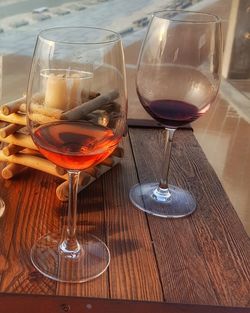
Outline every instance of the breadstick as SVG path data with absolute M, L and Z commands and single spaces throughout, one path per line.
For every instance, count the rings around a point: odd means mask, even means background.
M 38 113 L 33 113 L 29 115 L 30 120 L 34 121 L 32 122 L 37 122 L 39 124 L 44 124 L 51 123 L 57 121 L 58 121 L 58 119 L 54 117 L 49 116 Z
M 22 125 L 16 124 L 10 124 L 0 129 L 0 136 L 4 138 L 14 133 L 23 127 Z
M 82 175 L 86 172 L 81 172 L 79 182 L 78 192 L 79 192 L 88 186 L 93 182 L 99 177 L 103 174 L 110 170 L 111 167 L 107 166 L 103 166 L 103 164 L 101 163 L 94 168 L 98 170 L 98 175 L 94 176 L 89 175 L 89 177 L 84 175 L 81 181 L 81 175 Z M 67 201 L 68 199 L 68 181 L 65 181 L 57 187 L 56 192 L 57 197 L 62 201 Z M 112 166 L 113 167 L 119 163 L 121 159 L 119 158 L 115 158 L 113 163 Z
M 59 109 L 47 107 L 36 103 L 32 103 L 31 106 L 31 111 L 35 113 L 47 116 L 53 118 L 57 120 L 60 119 L 61 115 L 63 111 Z
M 1 105 L 1 110 L 4 115 L 8 115 L 12 113 L 15 113 L 19 111 L 24 112 L 26 112 L 26 95 L 9 102 Z M 44 99 L 44 95 L 38 93 L 32 96 L 32 101 L 42 102 Z M 89 100 L 93 99 L 100 95 L 100 93 L 92 91 L 90 91 L 89 94 Z
M 23 125 L 26 126 L 26 115 L 24 114 L 13 113 L 8 115 L 4 115 L 1 111 L 0 113 L 0 120 L 3 121 L 15 124 Z
M 67 201 L 68 199 L 69 186 L 68 181 L 66 181 L 62 183 L 56 188 L 56 194 L 59 200 L 63 201 Z M 81 172 L 81 182 L 79 178 L 78 193 L 82 190 L 82 189 L 86 187 L 91 183 L 96 180 L 96 178 L 90 175 L 86 174 L 86 176 L 84 172 Z
M 67 174 L 67 170 L 59 166 L 56 166 L 56 170 L 58 174 L 62 175 Z
M 56 166 L 49 161 L 38 156 L 36 156 L 25 154 L 20 153 L 8 156 L 8 158 L 0 149 L 0 161 L 5 161 L 15 163 L 26 166 L 48 173 L 66 180 L 67 179 L 67 175 L 59 175 L 56 170 L 55 168 Z
M 107 157 L 107 158 L 103 160 L 100 164 L 105 166 L 112 167 L 115 162 L 114 158 L 110 157 Z
M 68 199 L 69 186 L 68 181 L 66 181 L 62 183 L 56 188 L 56 194 L 59 200 L 63 201 L 67 201 Z M 82 178 L 81 186 L 79 183 L 78 187 L 78 191 L 79 193 L 82 189 L 82 186 L 86 186 L 90 184 L 91 182 L 95 180 L 95 178 L 89 175 L 87 175 Z
M 99 94 L 101 93 L 93 91 L 89 91 L 89 97 L 88 95 L 89 100 L 96 98 L 96 97 L 101 95 Z
M 10 134 L 7 138 L 6 136 L 5 138 L 0 135 L 0 141 L 8 143 L 13 144 L 24 147 L 29 148 L 35 150 L 37 150 L 37 148 L 35 144 L 33 142 L 30 136 L 25 135 L 20 133 L 16 133 L 11 135 Z
M 120 146 L 116 147 L 116 148 L 112 153 L 111 155 L 114 156 L 121 158 L 124 156 L 124 149 L 121 147 Z
M 41 153 L 37 150 L 35 150 L 12 144 L 8 144 L 7 146 L 2 149 L 3 153 L 7 156 L 18 153 L 18 152 L 22 151 L 22 153 L 26 154 L 40 156 L 38 157 L 44 158 L 44 156 L 40 154 Z
M 124 150 L 123 148 L 118 146 L 112 153 L 109 157 L 103 160 L 100 164 L 101 165 L 112 167 L 115 162 L 116 162 L 113 157 L 115 157 L 122 158 L 124 155 Z M 97 167 L 91 167 L 84 170 L 83 171 L 94 177 L 98 177 L 99 175 L 98 171 L 99 172 Z M 63 168 L 58 166 L 56 166 L 56 170 L 58 173 L 58 174 L 62 175 L 66 174 L 67 171 Z
M 116 112 L 120 112 L 120 106 L 117 102 L 111 102 L 116 99 L 120 94 L 116 91 L 112 91 L 104 95 L 100 95 L 99 93 L 92 93 L 89 98 L 90 100 L 70 110 L 63 112 L 62 110 L 55 108 L 46 107 L 38 103 L 44 98 L 39 94 L 33 97 L 35 101 L 39 102 L 31 104 L 31 108 L 30 119 L 38 123 L 43 124 L 56 121 L 60 119 L 73 120 L 77 120 L 81 118 L 85 117 L 90 113 L 99 109 L 103 108 L 104 114 L 106 111 L 106 115 L 96 113 L 94 116 L 95 120 L 101 124 L 107 124 L 109 119 L 107 113 L 115 110 Z M 12 113 L 17 111 L 26 112 L 26 103 L 24 102 L 20 103 L 19 99 L 17 99 L 10 103 L 17 103 L 18 105 L 10 107 L 5 105 L 5 113 L 0 113 L 0 120 L 15 124 L 26 125 L 26 118 L 24 114 L 20 113 Z M 89 116 L 89 119 L 94 117 L 93 116 Z M 21 98 L 25 100 L 25 97 Z
M 5 179 L 9 179 L 22 172 L 27 169 L 27 167 L 22 165 L 13 163 L 9 163 L 7 166 L 2 169 L 2 173 L 1 173 L 3 178 Z
M 104 105 L 116 99 L 119 95 L 118 91 L 114 90 L 106 94 L 98 96 L 95 98 L 76 107 L 63 113 L 61 116 L 61 119 L 68 120 L 78 120 L 92 112 L 98 109 Z
M 24 96 L 18 99 L 14 100 L 2 105 L 1 107 L 1 111 L 4 115 L 8 115 L 12 113 L 17 112 L 19 109 L 20 105 L 26 101 L 26 96 Z
M 5 156 L 9 156 L 18 152 L 26 148 L 23 148 L 25 147 L 15 145 L 13 144 L 8 144 L 7 146 L 2 149 L 3 153 Z
M 37 150 L 36 150 L 28 148 L 23 148 L 25 149 L 21 150 L 23 154 L 27 154 L 31 155 L 38 156 L 41 158 L 46 158 Z

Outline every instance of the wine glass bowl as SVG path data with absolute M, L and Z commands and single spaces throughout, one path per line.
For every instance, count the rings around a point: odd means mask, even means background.
M 59 27 L 42 31 L 38 37 L 33 57 L 28 86 L 27 97 L 27 123 L 32 138 L 42 155 L 54 164 L 67 170 L 69 178 L 69 201 L 67 223 L 65 230 L 60 233 L 49 233 L 40 238 L 33 246 L 31 252 L 31 259 L 34 266 L 44 275 L 54 280 L 65 282 L 85 282 L 101 275 L 108 267 L 110 260 L 110 253 L 105 243 L 94 235 L 77 232 L 76 225 L 77 190 L 80 171 L 96 165 L 102 161 L 112 153 L 119 143 L 124 133 L 126 125 L 127 103 L 126 83 L 123 51 L 120 36 L 109 30 L 87 27 Z
M 140 52 L 136 78 L 136 88 L 139 99 L 145 110 L 156 120 L 164 126 L 168 134 L 168 140 L 166 148 L 162 177 L 159 183 L 138 184 L 130 189 L 130 199 L 136 207 L 148 213 L 163 217 L 181 217 L 189 215 L 194 212 L 197 203 L 190 192 L 168 184 L 168 174 L 172 140 L 176 129 L 192 122 L 204 114 L 214 102 L 218 93 L 221 76 L 220 72 L 221 64 L 221 27 L 219 18 L 213 15 L 197 12 L 165 10 L 153 14 L 149 27 Z
M 216 97 L 217 93 L 216 89 L 211 84 L 202 73 L 194 69 L 186 68 L 177 65 L 175 66 L 166 66 L 161 69 L 161 73 L 156 74 L 153 68 L 149 68 L 146 70 L 151 71 L 151 76 L 157 78 L 152 81 L 150 91 L 140 82 L 146 78 L 148 74 L 145 69 L 138 71 L 137 91 L 140 101 L 144 108 L 152 117 L 163 125 L 174 129 L 194 121 L 206 112 L 214 101 Z M 168 84 L 166 77 L 170 76 L 172 78 Z M 166 81 L 166 86 L 162 86 L 162 81 Z M 176 86 L 176 82 L 180 82 L 180 84 Z

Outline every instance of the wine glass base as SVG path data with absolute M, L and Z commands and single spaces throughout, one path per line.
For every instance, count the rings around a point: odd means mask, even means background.
M 168 199 L 160 201 L 155 199 L 154 194 L 159 185 L 158 183 L 147 183 L 143 184 L 138 184 L 132 187 L 129 195 L 130 199 L 135 206 L 139 209 L 147 213 L 157 216 L 167 218 L 179 218 L 187 216 L 191 214 L 195 211 L 196 207 L 196 202 L 191 194 L 187 191 L 175 186 L 169 185 L 169 191 L 171 195 Z
M 108 248 L 105 243 L 98 238 L 90 234 L 78 235 L 77 238 L 80 246 L 79 253 L 73 256 L 70 254 L 63 253 L 59 247 L 61 240 L 61 234 L 47 234 L 39 239 L 31 249 L 31 260 L 35 268 L 42 274 L 51 279 L 62 282 L 77 283 L 85 282 L 93 279 L 105 272 L 110 262 L 110 253 Z

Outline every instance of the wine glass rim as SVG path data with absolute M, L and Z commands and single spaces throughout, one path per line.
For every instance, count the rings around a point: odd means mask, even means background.
M 169 20 L 173 22 L 181 22 L 197 24 L 202 24 L 219 23 L 221 22 L 221 18 L 218 16 L 214 14 L 199 11 L 185 10 L 176 10 L 166 9 L 164 10 L 155 11 L 152 13 L 152 17 L 155 17 L 164 19 Z M 209 20 L 203 20 L 205 21 L 192 19 L 190 20 L 186 20 L 179 18 L 181 19 L 175 19 L 175 16 L 173 17 L 170 16 L 165 18 L 158 15 L 165 12 L 168 13 L 178 13 L 192 15 L 201 16 L 205 16 L 211 19 Z
M 85 71 L 73 69 L 68 70 L 70 69 L 51 68 L 44 68 L 46 69 L 41 69 L 40 73 L 41 77 L 45 78 L 47 79 L 52 73 L 52 75 L 56 73 L 63 74 L 68 74 L 70 73 L 77 74 L 79 75 L 75 77 L 71 77 L 72 79 L 76 78 L 75 79 L 83 80 L 92 79 L 93 77 L 93 73 Z M 57 79 L 62 80 L 69 79 L 70 77 L 61 76 L 57 76 Z
M 38 38 L 42 39 L 43 41 L 60 43 L 65 44 L 73 44 L 86 45 L 90 45 L 107 44 L 121 41 L 121 37 L 120 34 L 112 30 L 105 28 L 96 27 L 88 26 L 57 26 L 59 27 L 54 27 L 48 28 L 41 30 L 38 34 Z M 53 39 L 49 38 L 49 33 L 55 31 L 64 30 L 64 29 L 80 31 L 78 30 L 89 30 L 102 31 L 106 32 L 110 34 L 110 37 L 107 39 L 99 41 L 94 41 L 88 40 L 90 41 L 82 40 L 83 41 L 79 40 L 73 41 L 67 40 Z

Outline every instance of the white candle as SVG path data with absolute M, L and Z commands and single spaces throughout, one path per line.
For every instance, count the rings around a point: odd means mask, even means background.
M 72 70 L 54 70 L 54 72 L 47 75 L 42 75 L 45 80 L 44 84 L 45 92 L 45 106 L 58 109 L 65 111 L 79 105 L 83 102 L 82 97 L 84 93 L 84 98 L 88 98 L 90 88 L 91 80 L 93 76 L 91 73 L 84 72 Z
M 45 105 L 49 107 L 63 110 L 67 107 L 68 97 L 67 90 L 67 86 L 65 78 L 61 77 L 60 75 L 50 74 L 47 78 L 47 80 L 45 86 Z
M 76 73 L 71 75 L 71 80 L 67 83 L 71 86 L 67 86 L 70 92 L 69 98 L 70 98 L 68 109 L 70 109 L 82 103 L 82 99 L 81 95 L 83 87 L 82 85 L 82 81 L 80 77 L 80 74 Z

